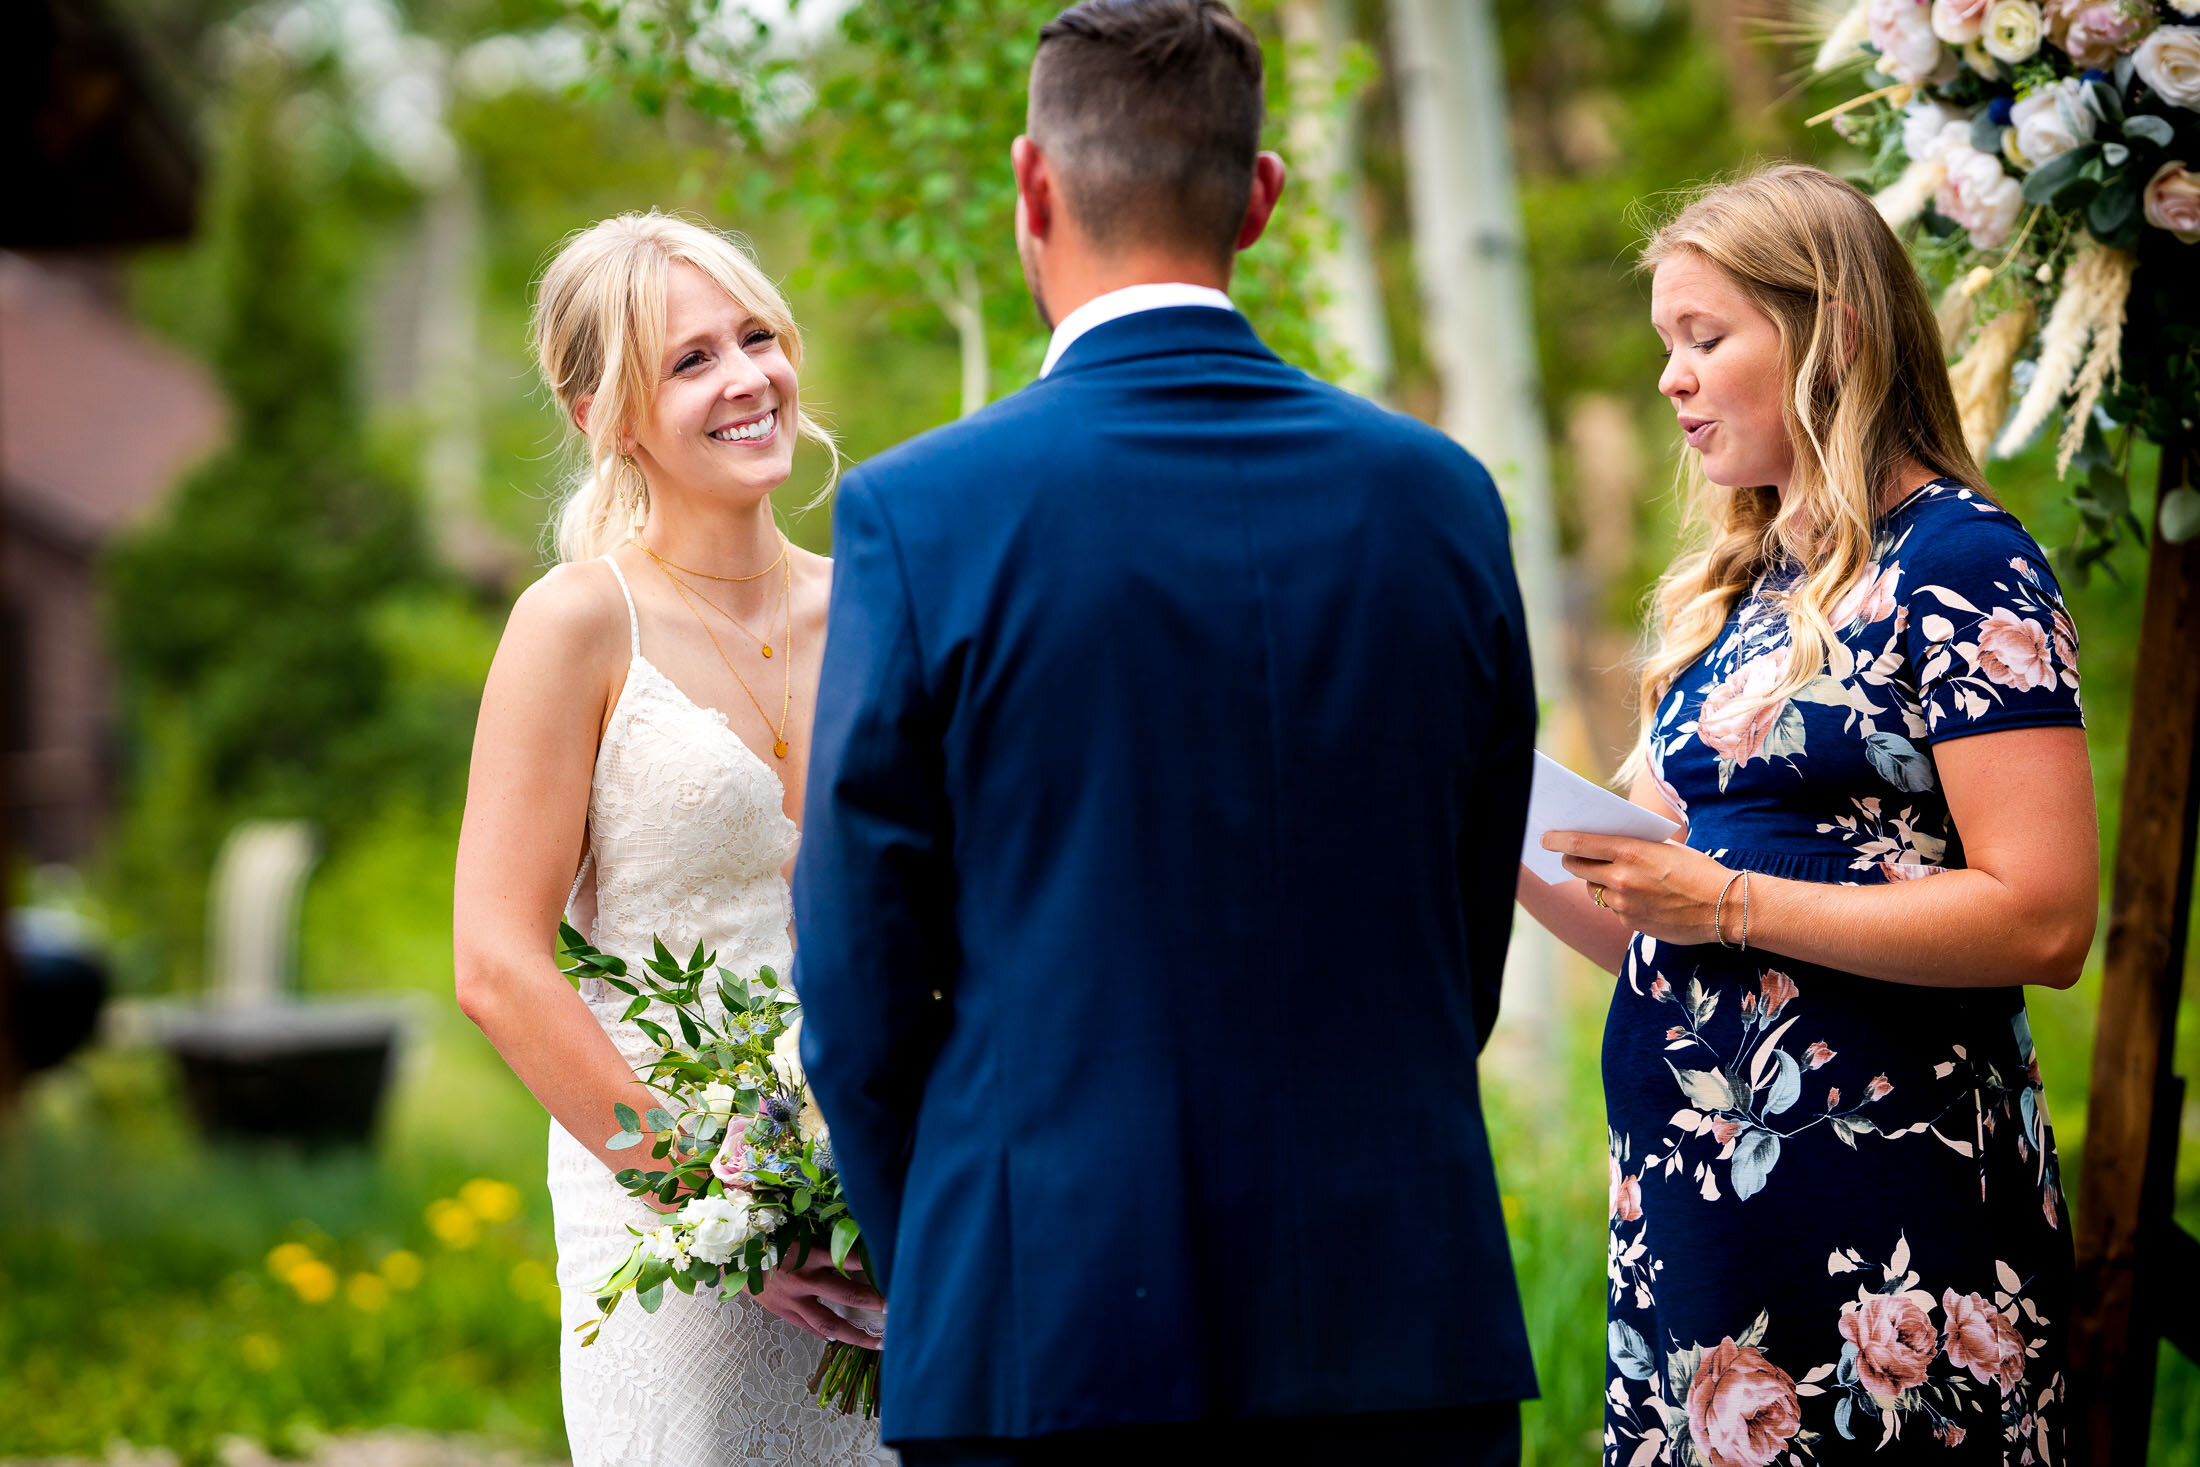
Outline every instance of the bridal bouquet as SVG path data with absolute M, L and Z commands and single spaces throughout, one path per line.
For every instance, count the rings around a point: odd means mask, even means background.
M 647 1145 L 665 1170 L 625 1169 L 615 1179 L 633 1197 L 676 1208 L 659 1227 L 637 1234 L 633 1250 L 596 1290 L 601 1314 L 584 1327 L 587 1345 L 628 1293 L 644 1311 L 655 1312 L 668 1286 L 692 1296 L 699 1288 L 760 1293 L 771 1270 L 783 1262 L 797 1267 L 818 1251 L 845 1273 L 852 1257 L 868 1279 L 872 1266 L 834 1168 L 829 1132 L 807 1087 L 799 1055 L 800 1005 L 768 966 L 745 984 L 698 947 L 684 965 L 659 941 L 642 972 L 592 947 L 570 924 L 560 924 L 569 978 L 597 977 L 631 999 L 623 1014 L 662 1050 L 641 1078 L 665 1100 L 641 1114 L 623 1103 L 613 1108 L 619 1130 L 606 1144 L 615 1151 Z M 829 1343 L 810 1386 L 823 1406 L 876 1415 L 880 1352 L 835 1341 Z M 680 1040 L 648 1015 L 661 1007 L 675 1019 Z M 715 1018 L 705 995 L 719 1000 Z M 882 1321 L 855 1319 L 865 1329 Z
M 2200 0 L 1862 0 L 1837 14 L 1816 58 L 1821 74 L 1857 67 L 1868 89 L 1821 116 L 1871 160 L 1864 180 L 1885 218 L 1905 235 L 1920 266 L 1947 286 L 1940 317 L 1966 435 L 1978 456 L 2019 452 L 2062 409 L 2057 468 L 2067 475 L 2074 460 L 2088 475 L 2075 500 L 2097 545 L 2076 557 L 2081 573 L 2132 519 L 2122 478 L 2098 430 L 2124 424 L 2159 443 L 2191 430 L 2200 383 L 2200 133 Z M 2163 504 L 2163 528 L 2174 541 L 2200 531 L 2200 493 Z

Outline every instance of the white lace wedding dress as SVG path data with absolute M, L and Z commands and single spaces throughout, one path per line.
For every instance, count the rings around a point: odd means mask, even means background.
M 830 1467 L 893 1463 L 873 1423 L 820 1409 L 806 1388 L 824 1345 L 744 1295 L 720 1302 L 706 1290 L 691 1298 L 669 1289 L 654 1315 L 625 1300 L 593 1344 L 583 1347 L 573 1329 L 597 1314 L 592 1292 L 633 1245 L 627 1226 L 654 1227 L 659 1216 L 618 1189 L 603 1162 L 552 1121 L 548 1164 L 565 1332 L 561 1365 L 565 1416 L 574 1467 Z M 798 841 L 777 775 L 728 727 L 722 713 L 695 704 L 642 655 L 639 622 L 623 572 L 607 559 L 628 604 L 633 651 L 624 687 L 601 742 L 590 789 L 588 853 L 575 888 L 574 920 L 598 948 L 639 965 L 659 936 L 684 959 L 698 940 L 729 970 L 745 976 L 766 965 L 788 973 L 790 902 L 782 868 Z M 619 1019 L 629 999 L 599 980 L 587 980 L 582 995 L 630 1064 L 645 1066 L 653 1048 L 639 1029 Z

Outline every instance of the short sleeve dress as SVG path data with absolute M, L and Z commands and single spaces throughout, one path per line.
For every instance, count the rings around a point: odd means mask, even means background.
M 2054 1146 L 2020 987 L 1941 989 L 1879 981 L 1758 952 L 1662 943 L 1638 933 L 1617 981 L 1602 1053 L 1610 1129 L 1606 1467 L 1762 1467 L 1774 1463 L 2054 1464 L 2064 1461 L 2065 1334 L 2073 1264 Z M 1821 674 L 1784 703 L 1751 707 L 1751 695 L 1780 685 L 1790 645 L 1774 578 L 1736 606 L 1715 643 L 1679 676 L 1657 709 L 1649 761 L 1668 798 L 1689 817 L 1689 843 L 1736 869 L 1800 880 L 1862 884 L 1930 878 L 1965 861 L 1936 773 L 1935 749 L 1969 735 L 2040 725 L 2081 725 L 2075 632 L 2038 546 L 2011 515 L 1957 483 L 1935 481 L 1882 517 L 1868 573 L 1832 617 L 1839 640 Z

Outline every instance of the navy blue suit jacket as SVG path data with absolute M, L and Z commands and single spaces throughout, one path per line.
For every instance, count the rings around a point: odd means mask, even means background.
M 1535 1387 L 1477 1089 L 1477 1054 L 1496 1017 L 1529 780 L 1536 704 L 1503 507 L 1482 467 L 1441 433 L 1318 382 L 1275 358 L 1235 312 L 1186 306 L 1120 317 L 1076 340 L 1048 379 L 859 467 L 839 490 L 836 567 L 795 896 L 806 1067 L 889 1300 L 883 1415 L 887 1439 L 1037 1435 L 1122 1424 L 1423 1409 L 1533 1396 Z

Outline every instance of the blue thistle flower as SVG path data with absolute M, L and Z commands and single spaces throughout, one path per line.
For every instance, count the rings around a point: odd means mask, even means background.
M 1997 126 L 2009 126 L 2012 108 L 2012 99 L 2006 96 L 1996 96 L 1989 101 L 1987 111 L 1990 121 Z

